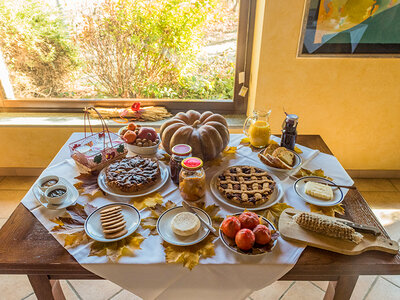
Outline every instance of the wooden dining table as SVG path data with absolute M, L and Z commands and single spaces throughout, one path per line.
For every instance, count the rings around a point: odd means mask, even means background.
M 56 299 L 65 299 L 60 285 L 59 280 L 102 279 L 84 268 L 54 238 L 26 207 L 20 203 L 0 231 L 0 274 L 26 274 L 36 295 L 39 300 Z M 360 275 L 389 275 L 400 274 L 400 254 L 394 255 L 376 251 L 369 251 L 356 256 L 348 256 L 311 247 L 306 247 L 295 266 L 279 280 L 294 281 L 330 281 L 324 299 L 344 300 L 349 299 Z M 389 236 L 357 189 L 349 190 L 343 202 L 345 213 L 344 218 L 358 223 L 377 227 L 385 237 Z M 327 154 L 333 154 L 319 135 L 300 135 L 296 141 L 300 144 Z M 63 147 L 50 164 L 52 166 L 71 156 L 67 147 Z M 75 132 L 66 143 L 67 144 L 78 138 Z

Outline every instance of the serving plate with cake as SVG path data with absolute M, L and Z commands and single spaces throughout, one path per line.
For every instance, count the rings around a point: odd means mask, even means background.
M 143 196 L 158 190 L 168 181 L 170 175 L 167 166 L 160 162 L 152 159 L 137 156 L 135 157 L 125 158 L 112 163 L 101 171 L 98 177 L 98 183 L 100 188 L 107 194 L 118 197 L 129 198 Z
M 283 172 L 289 172 L 300 167 L 302 163 L 302 157 L 295 152 L 279 146 L 278 144 L 270 144 L 267 148 L 261 151 L 258 155 L 261 161 L 265 164 L 268 169 L 272 171 Z
M 239 165 L 235 166 L 231 166 L 214 175 L 210 184 L 211 191 L 216 198 L 223 203 L 233 208 L 241 209 L 246 208 L 247 210 L 254 211 L 267 208 L 278 202 L 283 197 L 283 190 L 278 178 L 267 171 L 258 167 L 247 165 Z

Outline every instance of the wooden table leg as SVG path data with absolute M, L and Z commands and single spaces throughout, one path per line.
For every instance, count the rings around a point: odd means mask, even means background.
M 49 280 L 48 276 L 44 275 L 28 275 L 28 278 L 31 284 L 36 296 L 40 300 L 66 300 L 62 290 L 59 280 Z
M 358 279 L 358 276 L 340 276 L 338 280 L 339 281 L 330 281 L 324 297 L 324 300 L 346 300 L 350 299 L 351 296 L 355 286 Z

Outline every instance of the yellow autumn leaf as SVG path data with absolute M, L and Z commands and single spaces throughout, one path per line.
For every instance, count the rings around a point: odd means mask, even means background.
M 293 175 L 298 178 L 299 178 L 307 176 L 315 176 L 325 178 L 332 181 L 333 179 L 325 175 L 324 171 L 321 169 L 313 170 L 309 170 L 304 168 L 300 168 L 298 172 L 295 174 Z
M 338 204 L 333 206 L 325 207 L 318 206 L 313 204 L 309 204 L 310 208 L 310 211 L 313 212 L 329 216 L 334 217 L 335 217 L 335 213 L 342 215 L 344 215 L 345 211 L 345 210 L 342 204 Z
M 87 195 L 91 200 L 95 199 L 95 198 L 103 195 L 102 191 L 98 185 L 97 179 L 97 175 L 95 175 L 87 173 L 83 173 L 78 176 L 74 178 L 78 180 L 74 185 L 77 190 L 78 190 L 80 195 Z
M 235 154 L 237 150 L 237 147 L 232 146 L 230 147 L 225 148 L 225 151 L 224 149 L 223 154 Z
M 148 195 L 140 197 L 134 198 L 130 201 L 131 204 L 135 206 L 138 210 L 140 210 L 147 207 L 153 207 L 159 204 L 163 203 L 164 199 L 160 193 L 156 192 L 155 192 Z
M 264 210 L 257 211 L 257 214 L 263 216 L 273 223 L 276 227 L 278 225 L 279 219 L 280 216 L 283 211 L 288 208 L 292 208 L 293 207 L 285 203 L 278 203 Z
M 180 263 L 191 270 L 197 265 L 199 264 L 200 259 L 211 257 L 215 255 L 214 245 L 213 241 L 215 237 L 210 235 L 201 242 L 195 245 L 182 247 L 173 245 L 163 242 L 163 245 L 165 249 L 165 258 L 167 263 Z
M 250 143 L 250 139 L 247 137 L 245 137 L 241 139 L 240 144 L 245 144 Z
M 303 151 L 296 146 L 295 145 L 294 150 L 295 152 L 299 154 L 303 153 Z
M 118 262 L 121 257 L 125 256 L 129 256 L 131 257 L 135 255 L 135 251 L 141 249 L 140 246 L 142 242 L 146 239 L 139 233 L 136 232 L 131 235 L 121 240 L 113 242 L 105 243 L 94 241 L 90 246 L 90 251 L 89 256 L 107 256 L 108 259 L 113 262 Z
M 168 164 L 169 164 L 170 160 L 170 156 L 171 157 L 168 153 L 162 153 L 162 156 L 159 160 L 164 162 Z
M 158 233 L 156 229 L 156 224 L 159 217 L 163 212 L 171 208 L 176 206 L 176 204 L 170 201 L 166 201 L 165 205 L 156 204 L 156 206 L 149 208 L 151 211 L 151 216 L 143 219 L 141 221 L 141 227 L 144 229 L 149 229 L 150 231 L 150 235 L 157 235 Z

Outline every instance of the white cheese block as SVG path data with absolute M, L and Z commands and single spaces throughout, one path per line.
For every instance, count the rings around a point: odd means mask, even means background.
M 188 212 L 182 212 L 174 216 L 174 217 L 171 222 L 171 227 L 173 232 L 178 235 L 183 236 L 189 236 L 197 232 L 201 226 L 200 221 L 197 217 L 197 216 L 192 213 Z
M 333 199 L 333 191 L 331 187 L 327 185 L 320 183 L 307 181 L 304 188 L 305 189 L 305 193 L 313 197 L 314 197 L 325 200 L 329 200 Z

